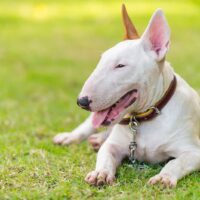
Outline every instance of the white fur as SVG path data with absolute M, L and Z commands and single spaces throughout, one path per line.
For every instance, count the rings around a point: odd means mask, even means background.
M 140 112 L 144 111 L 159 101 L 168 88 L 175 74 L 177 79 L 177 86 L 175 93 L 167 104 L 162 110 L 159 116 L 150 121 L 142 122 L 140 126 L 136 137 L 137 147 L 135 156 L 137 160 L 153 163 L 163 162 L 170 158 L 174 158 L 165 165 L 159 174 L 153 177 L 149 181 L 150 184 L 162 183 L 166 186 L 175 186 L 178 180 L 192 171 L 200 169 L 200 99 L 198 94 L 178 75 L 176 75 L 168 62 L 163 61 L 168 49 L 170 33 L 168 25 L 161 10 L 158 10 L 153 16 L 146 30 L 141 39 L 124 41 L 118 44 L 104 53 L 97 67 L 86 82 L 81 92 L 80 96 L 87 96 L 92 100 L 91 111 L 98 111 L 109 107 L 128 91 L 132 89 L 137 89 L 139 93 L 137 100 L 129 108 L 125 109 L 113 123 L 111 133 L 98 152 L 96 169 L 88 174 L 85 179 L 89 184 L 100 185 L 105 183 L 112 184 L 115 178 L 116 167 L 121 163 L 123 158 L 129 155 L 129 151 L 128 147 L 132 137 L 128 126 L 116 124 L 121 120 L 123 116 L 131 111 Z M 66 139 L 71 142 L 75 139 L 84 139 L 96 131 L 92 127 L 90 118 L 70 135 L 65 135 L 59 140 L 62 144 Z M 161 34 L 159 41 L 154 41 L 155 37 L 148 37 L 152 35 Z M 115 69 L 116 64 L 126 64 L 124 68 Z M 54 141 L 58 143 L 56 136 Z M 158 23 L 159 27 L 155 25 Z

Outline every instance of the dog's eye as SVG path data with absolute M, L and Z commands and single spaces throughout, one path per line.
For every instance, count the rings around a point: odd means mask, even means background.
M 122 64 L 118 64 L 115 68 L 121 68 L 126 66 Z

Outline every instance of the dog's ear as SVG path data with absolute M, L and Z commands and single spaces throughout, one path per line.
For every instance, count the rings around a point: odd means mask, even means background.
M 136 29 L 131 20 L 129 16 L 128 15 L 126 8 L 124 4 L 122 4 L 122 16 L 123 22 L 125 29 L 125 35 L 124 39 L 126 40 L 131 39 L 129 40 L 134 39 L 140 38 L 139 37 L 139 36 Z
M 161 9 L 157 9 L 159 10 L 156 10 L 151 19 L 141 39 L 145 49 L 146 50 L 154 51 L 156 56 L 156 59 L 158 62 L 164 59 L 169 47 L 170 33 L 170 29 L 167 22 L 165 17 Z

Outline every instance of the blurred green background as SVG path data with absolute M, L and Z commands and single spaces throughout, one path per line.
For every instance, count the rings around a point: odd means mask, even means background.
M 178 73 L 190 83 L 195 89 L 200 91 L 200 57 L 199 53 L 200 45 L 200 1 L 178 0 L 161 1 L 127 0 L 122 1 L 100 0 L 81 0 L 59 0 L 55 1 L 51 0 L 0 0 L 0 7 L 0 127 L 0 199 L 129 199 L 133 198 L 140 199 L 198 199 L 200 195 L 200 189 L 199 182 L 200 174 L 197 172 L 188 177 L 184 178 L 175 190 L 164 190 L 160 187 L 149 187 L 146 183 L 150 177 L 160 170 L 161 166 L 152 166 L 147 169 L 138 171 L 136 168 L 132 168 L 126 163 L 118 170 L 116 183 L 113 187 L 93 188 L 84 183 L 84 177 L 95 165 L 95 154 L 85 142 L 79 145 L 74 145 L 70 147 L 61 147 L 53 145 L 51 139 L 58 132 L 71 130 L 84 120 L 88 113 L 76 107 L 76 98 L 84 82 L 95 67 L 102 52 L 122 40 L 124 34 L 121 19 L 121 6 L 122 2 L 126 4 L 129 13 L 140 34 L 144 31 L 150 17 L 156 8 L 161 7 L 165 13 L 172 31 L 171 38 L 171 48 L 167 58 Z

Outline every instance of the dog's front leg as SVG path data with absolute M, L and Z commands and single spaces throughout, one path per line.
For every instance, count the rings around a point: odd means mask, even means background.
M 98 151 L 101 146 L 105 141 L 108 137 L 111 131 L 111 129 L 107 129 L 106 131 L 103 131 L 97 134 L 92 134 L 88 139 L 89 144 L 90 144 L 95 151 Z
M 120 163 L 121 163 L 122 159 L 128 155 L 129 151 L 128 147 L 130 142 L 130 137 L 124 129 L 124 128 L 119 125 L 116 125 L 112 130 L 112 131 L 108 138 L 103 144 L 100 149 L 97 156 L 96 169 L 88 174 L 85 179 L 86 182 L 92 185 L 96 185 L 97 186 L 105 184 L 110 184 L 114 183 L 116 170 Z
M 92 134 L 96 132 L 96 129 L 92 127 L 92 122 L 91 117 L 92 119 L 92 113 L 85 121 L 70 133 L 61 133 L 57 135 L 53 138 L 53 142 L 56 144 L 64 145 L 68 145 L 72 143 L 77 143 L 87 138 Z
M 165 187 L 175 187 L 177 183 L 178 180 L 185 176 L 193 171 L 198 170 L 200 169 L 200 150 L 195 150 L 191 152 L 184 152 L 178 157 L 177 158 L 170 161 L 166 164 L 159 174 L 155 175 L 154 177 L 150 178 L 149 183 L 153 185 L 159 183 L 163 185 Z

